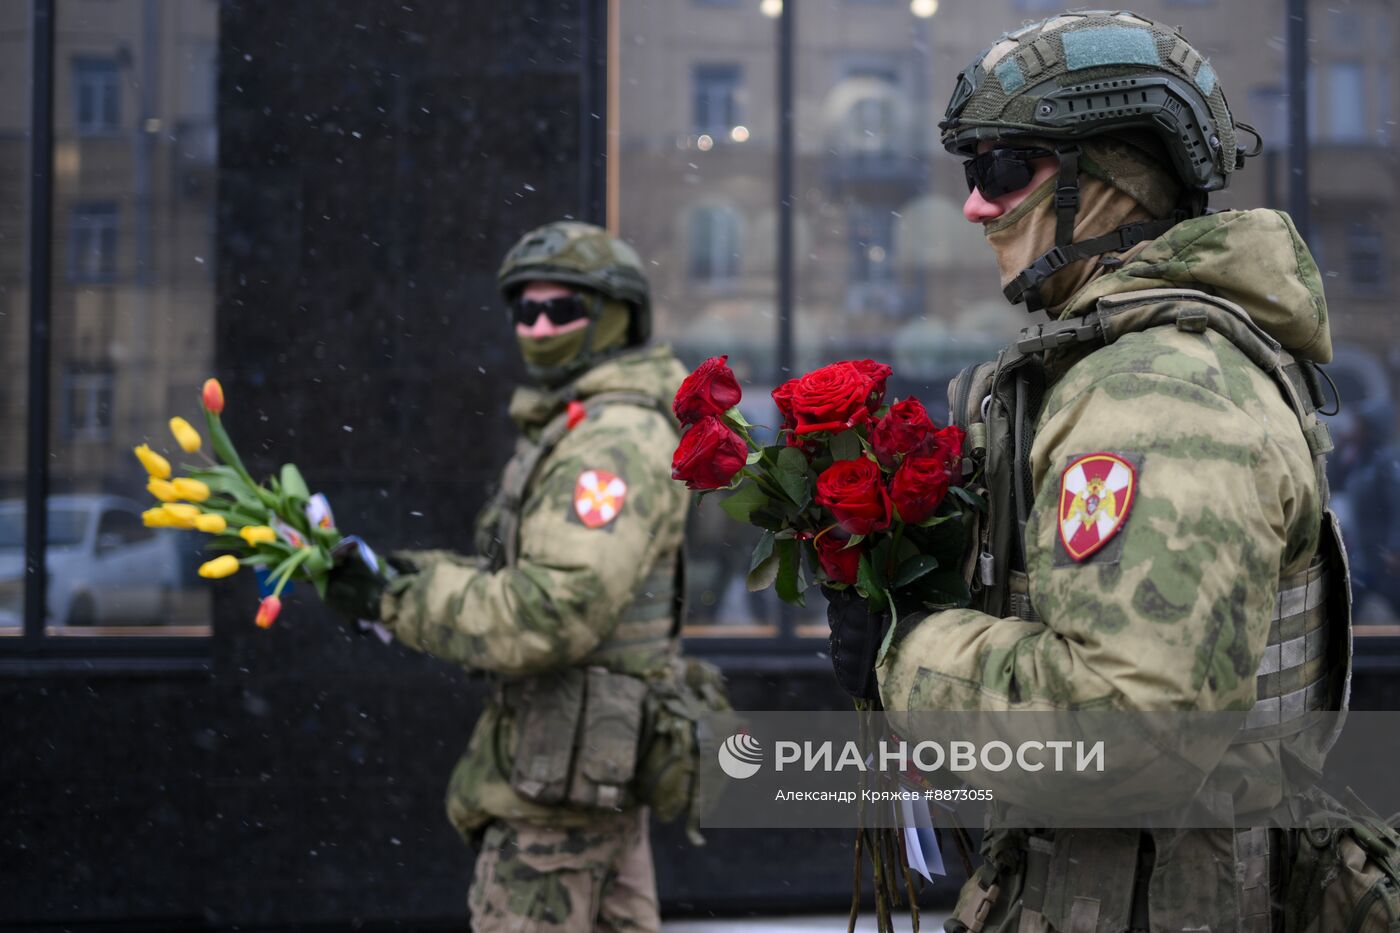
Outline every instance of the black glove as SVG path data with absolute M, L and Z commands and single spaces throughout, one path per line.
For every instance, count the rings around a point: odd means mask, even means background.
M 878 686 L 874 670 L 877 654 L 891 623 L 889 612 L 871 613 L 867 601 L 853 588 L 838 590 L 824 587 L 822 591 L 828 602 L 827 616 L 831 632 L 829 648 L 834 671 L 839 685 L 854 698 L 864 700 L 879 700 Z
M 371 570 L 359 554 L 352 551 L 335 555 L 335 561 L 329 572 L 327 587 L 324 601 L 333 610 L 351 620 L 379 621 L 381 617 L 380 599 L 388 583 L 387 577 L 379 571 Z

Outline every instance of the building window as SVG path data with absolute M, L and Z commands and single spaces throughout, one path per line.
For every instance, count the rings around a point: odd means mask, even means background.
M 62 409 L 64 433 L 70 440 L 103 441 L 110 438 L 112 425 L 113 375 L 110 371 L 81 371 L 76 369 L 65 373 L 63 380 Z
M 116 278 L 116 262 L 118 238 L 118 207 L 111 203 L 78 204 L 71 209 L 68 245 L 68 279 L 74 282 L 110 282 Z
M 1364 73 L 1361 62 L 1334 62 L 1326 66 L 1326 88 L 1325 111 L 1322 115 L 1327 140 L 1335 142 L 1355 142 L 1367 138 L 1366 122 Z
M 1288 144 L 1288 124 L 1287 95 L 1278 85 L 1252 88 L 1249 97 L 1250 101 L 1249 122 L 1258 129 L 1264 145 L 1268 149 L 1284 149 Z
M 1364 295 L 1376 294 L 1384 291 L 1387 284 L 1384 236 L 1378 229 L 1368 224 L 1355 224 L 1347 232 L 1347 256 L 1349 281 L 1353 292 Z
M 78 133 L 84 135 L 116 134 L 120 128 L 120 85 L 119 68 L 115 59 L 82 57 L 74 60 L 73 71 L 75 122 Z
M 893 280 L 894 226 L 894 215 L 886 209 L 855 212 L 852 220 L 850 244 L 852 260 L 852 281 L 863 284 L 886 283 Z
M 727 138 L 732 129 L 742 123 L 739 102 L 739 96 L 742 79 L 742 68 L 735 64 L 703 64 L 695 66 L 693 74 L 693 97 L 692 101 L 693 129 L 696 136 L 709 136 L 713 141 Z
M 727 207 L 706 206 L 697 208 L 691 213 L 690 236 L 689 275 L 692 280 L 714 284 L 732 281 L 738 277 L 741 242 L 741 221 L 736 211 Z

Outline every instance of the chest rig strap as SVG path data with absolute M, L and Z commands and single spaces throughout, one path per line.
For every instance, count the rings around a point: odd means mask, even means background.
M 499 515 L 496 536 L 501 542 L 504 567 L 515 567 L 519 556 L 519 533 L 525 499 L 539 465 L 570 431 L 568 410 L 550 420 L 533 440 L 523 435 L 518 439 L 515 453 L 505 469 L 501 486 L 496 498 Z M 593 395 L 582 402 L 587 416 L 592 417 L 606 405 L 623 404 L 656 410 L 670 420 L 669 410 L 663 402 L 644 393 L 619 391 Z

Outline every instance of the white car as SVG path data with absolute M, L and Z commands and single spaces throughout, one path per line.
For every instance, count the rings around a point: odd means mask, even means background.
M 169 619 L 172 592 L 181 586 L 178 532 L 144 527 L 139 503 L 107 494 L 51 495 L 48 500 L 47 563 L 47 612 L 49 624 L 80 626 L 115 624 L 165 624 Z M 0 501 L 0 625 L 22 625 L 25 507 L 23 500 Z

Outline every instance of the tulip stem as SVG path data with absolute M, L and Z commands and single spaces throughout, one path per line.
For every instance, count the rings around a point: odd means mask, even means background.
M 298 567 L 309 558 L 313 550 L 312 548 L 303 548 L 285 562 L 277 578 L 277 583 L 272 595 L 279 596 Z

